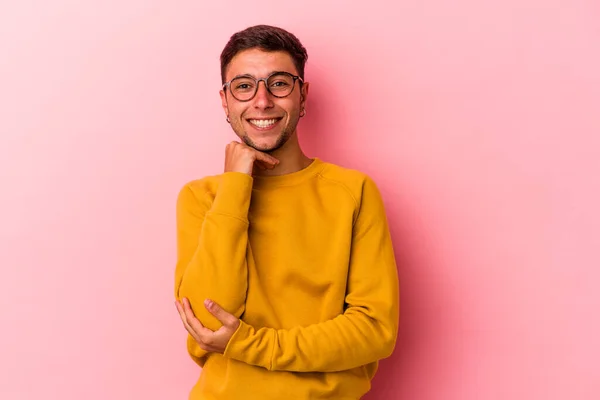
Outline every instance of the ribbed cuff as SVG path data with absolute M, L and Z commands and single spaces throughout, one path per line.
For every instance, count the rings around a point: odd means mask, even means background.
M 224 356 L 234 359 L 242 361 L 243 355 L 245 350 L 247 350 L 244 341 L 253 334 L 254 328 L 241 320 L 237 330 L 234 333 L 230 339 L 224 351 Z

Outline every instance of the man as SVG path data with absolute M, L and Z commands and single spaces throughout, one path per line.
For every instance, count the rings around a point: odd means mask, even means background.
M 300 148 L 296 129 L 299 119 L 305 115 L 310 83 L 303 81 L 307 52 L 295 36 L 279 28 L 261 25 L 249 28 L 233 35 L 221 55 L 222 90 L 220 94 L 227 121 L 242 142 L 231 142 L 226 148 L 224 173 L 189 182 L 180 191 L 177 203 L 177 231 L 178 257 L 175 274 L 176 305 L 188 333 L 187 348 L 190 355 L 203 369 L 189 399 L 358 399 L 368 391 L 379 360 L 392 354 L 396 339 L 398 320 L 398 284 L 396 266 L 383 204 L 376 184 L 365 174 L 306 156 Z

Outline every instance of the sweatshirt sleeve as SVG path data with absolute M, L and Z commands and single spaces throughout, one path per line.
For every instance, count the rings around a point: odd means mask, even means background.
M 307 326 L 288 329 L 275 329 L 267 327 L 256 329 L 242 321 L 225 350 L 225 356 L 253 365 L 276 371 L 319 372 L 342 371 L 371 363 L 389 356 L 394 349 L 398 327 L 398 278 L 394 254 L 383 203 L 379 192 L 373 181 L 368 177 L 363 185 L 358 216 L 354 225 L 344 314 L 327 321 Z
M 248 213 L 252 189 L 252 177 L 238 172 L 227 172 L 222 175 L 213 201 L 208 193 L 199 193 L 186 184 L 178 194 L 176 212 L 177 240 L 177 260 L 175 272 L 175 296 L 179 301 L 184 297 L 188 298 L 196 317 L 207 327 L 212 330 L 217 330 L 222 324 L 202 305 L 205 299 L 210 298 L 219 304 L 226 310 L 239 318 L 244 311 L 247 288 L 247 272 L 246 257 L 248 237 Z M 202 364 L 200 358 L 206 354 L 189 334 L 187 344 L 189 353 L 197 363 Z

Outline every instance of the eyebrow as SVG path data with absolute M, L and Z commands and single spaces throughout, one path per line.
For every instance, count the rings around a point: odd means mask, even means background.
M 231 80 L 238 78 L 247 77 L 251 78 L 256 79 L 253 75 L 249 74 L 241 74 L 233 77 Z M 278 73 L 284 73 L 294 75 L 293 73 L 285 71 L 273 71 L 268 74 L 265 76 L 269 76 Z

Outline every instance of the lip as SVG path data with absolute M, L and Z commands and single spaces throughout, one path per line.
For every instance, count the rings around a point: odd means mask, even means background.
M 268 131 L 274 129 L 279 123 L 283 118 L 281 117 L 274 117 L 266 118 L 263 117 L 259 118 L 246 118 L 246 122 L 254 129 L 258 131 Z M 272 119 L 276 120 L 275 123 L 267 127 L 260 127 L 255 125 L 250 122 L 250 120 L 274 120 Z

